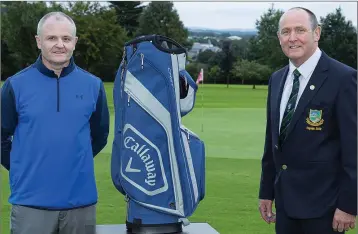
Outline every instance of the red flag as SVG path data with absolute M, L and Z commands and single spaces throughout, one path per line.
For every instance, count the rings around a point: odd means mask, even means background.
M 204 78 L 204 74 L 203 69 L 202 67 L 201 70 L 196 81 L 196 84 L 200 84 L 198 83 L 203 82 Z

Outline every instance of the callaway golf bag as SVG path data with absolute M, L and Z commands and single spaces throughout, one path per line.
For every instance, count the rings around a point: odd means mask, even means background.
M 182 124 L 182 117 L 189 113 L 194 107 L 197 85 L 185 69 L 186 59 L 186 51 L 182 46 L 169 38 L 157 35 L 149 35 L 135 38 L 125 44 L 123 58 L 116 75 L 113 92 L 115 115 L 115 132 L 112 152 L 111 167 L 111 174 L 113 183 L 117 190 L 125 196 L 127 203 L 127 215 L 126 222 L 128 230 L 133 233 L 140 233 L 144 230 L 148 230 L 152 233 L 176 233 L 182 231 L 182 225 L 188 224 L 187 217 L 191 216 L 205 195 L 205 149 L 203 141 L 195 134 Z

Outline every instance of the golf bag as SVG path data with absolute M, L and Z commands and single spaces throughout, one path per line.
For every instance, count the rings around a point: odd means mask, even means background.
M 188 225 L 187 217 L 191 216 L 205 195 L 205 149 L 203 141 L 194 133 L 182 124 L 182 117 L 191 112 L 194 106 L 197 89 L 197 85 L 185 69 L 186 59 L 186 51 L 182 46 L 169 38 L 158 35 L 149 35 L 135 38 L 125 44 L 123 58 L 116 75 L 113 92 L 115 115 L 115 132 L 112 151 L 111 168 L 112 181 L 117 190 L 125 196 L 127 203 L 127 229 L 133 233 L 141 233 L 141 230 L 151 230 L 151 233 L 174 233 L 181 232 L 182 225 Z

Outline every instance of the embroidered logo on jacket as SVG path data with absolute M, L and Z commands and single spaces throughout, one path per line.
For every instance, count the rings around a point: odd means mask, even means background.
M 318 126 L 320 126 L 324 123 L 324 119 L 322 118 L 323 114 L 323 111 L 321 110 L 314 110 L 310 109 L 309 114 L 309 115 L 306 119 L 306 123 L 312 127 L 307 126 L 307 129 L 310 130 L 322 130 L 322 128 Z

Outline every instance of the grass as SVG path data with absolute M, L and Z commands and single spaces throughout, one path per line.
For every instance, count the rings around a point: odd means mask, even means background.
M 184 124 L 196 133 L 205 141 L 207 157 L 206 182 L 206 196 L 190 220 L 192 222 L 207 222 L 219 232 L 226 234 L 267 234 L 274 233 L 274 225 L 268 225 L 261 220 L 258 210 L 258 202 L 257 198 L 260 173 L 260 159 L 263 151 L 265 122 L 265 111 L 267 88 L 259 85 L 254 91 L 251 86 L 231 86 L 227 88 L 223 85 L 205 85 L 200 87 L 197 95 L 196 106 L 193 111 L 183 118 Z M 109 142 L 105 148 L 95 159 L 95 170 L 99 196 L 97 215 L 97 224 L 115 224 L 124 223 L 126 214 L 123 196 L 113 187 L 110 175 L 110 167 L 111 147 L 113 139 L 113 131 L 110 132 Z M 7 201 L 9 194 L 7 171 L 2 170 L 1 192 L 3 208 L 0 213 L 1 221 L 1 233 L 8 233 L 10 206 Z M 113 84 L 105 84 L 111 113 L 111 127 L 113 127 L 113 115 L 112 92 Z

